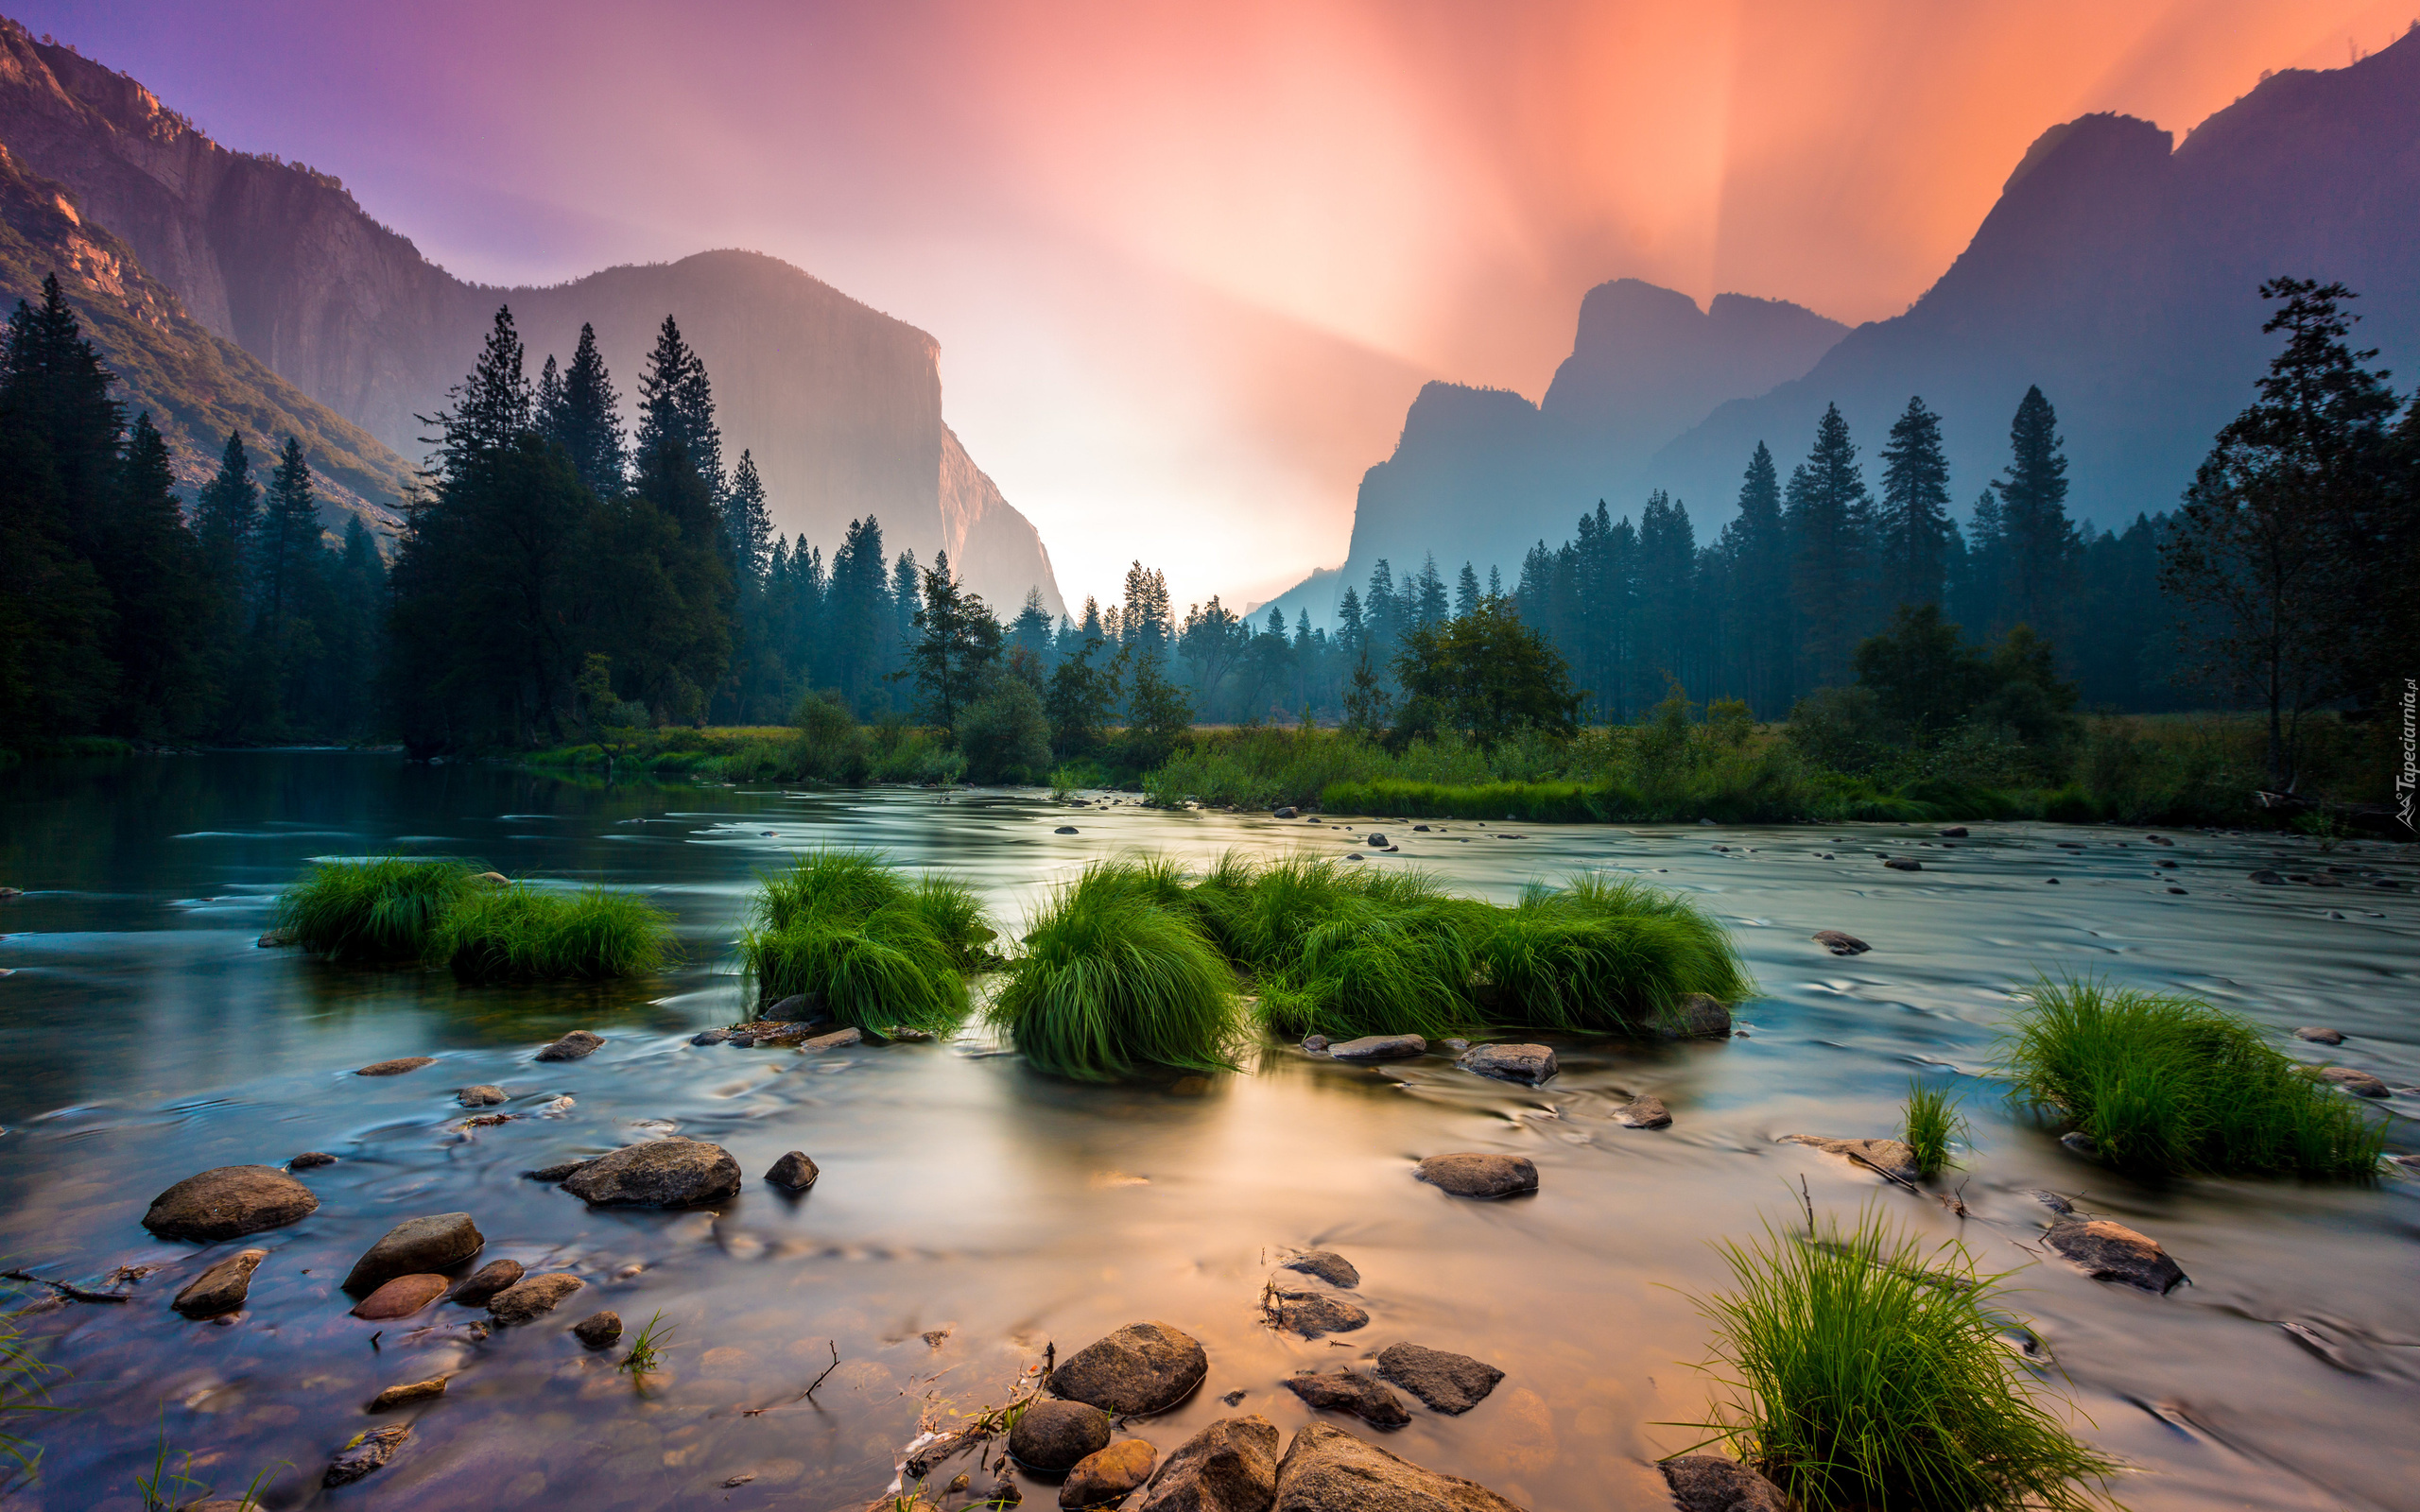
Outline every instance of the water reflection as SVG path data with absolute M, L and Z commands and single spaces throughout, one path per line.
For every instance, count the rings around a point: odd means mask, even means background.
M 755 873 L 805 844 L 866 844 L 971 877 L 1011 925 L 1083 860 L 1135 846 L 1203 860 L 1231 846 L 1343 854 L 1368 832 L 1241 816 L 1052 807 L 1030 796 L 579 786 L 506 770 L 335 754 L 248 754 L 18 770 L 0 788 L 0 880 L 28 891 L 1 909 L 0 1253 L 61 1278 L 95 1280 L 121 1263 L 165 1265 L 125 1308 L 72 1307 L 32 1320 L 71 1377 L 40 1486 L 0 1505 L 130 1508 L 160 1427 L 229 1495 L 264 1466 L 291 1461 L 271 1505 L 299 1506 L 381 1386 L 459 1370 L 391 1466 L 344 1497 L 396 1506 L 852 1506 L 873 1497 L 933 1403 L 995 1401 L 1047 1342 L 1065 1352 L 1129 1320 L 1165 1318 L 1205 1341 L 1212 1375 L 1185 1405 L 1136 1428 L 1165 1452 L 1212 1418 L 1257 1410 L 1289 1430 L 1308 1416 L 1279 1381 L 1407 1339 L 1487 1359 L 1509 1378 L 1467 1418 L 1418 1414 L 1386 1446 L 1539 1508 L 1662 1506 L 1650 1460 L 1688 1444 L 1705 1405 L 1703 1327 L 1683 1296 L 1721 1280 L 1707 1241 L 1789 1220 L 1801 1177 L 1821 1206 L 1879 1201 L 1926 1232 L 1962 1235 L 1993 1268 L 2031 1264 L 2046 1188 L 2161 1237 L 2196 1282 L 2163 1300 L 2110 1290 L 2044 1263 L 2018 1281 L 2099 1441 L 2145 1468 L 2122 1491 L 2136 1507 L 2408 1505 L 2420 1464 L 2408 1434 L 2420 1318 L 2410 1283 L 2414 1190 L 2256 1182 L 2129 1183 L 2076 1160 L 1998 1103 L 1985 1075 L 2012 988 L 2039 969 L 2189 988 L 2275 1027 L 2329 1022 L 2352 1037 L 2330 1056 L 2408 1088 L 2420 1074 L 2410 1007 L 2420 959 L 2411 864 L 2394 850 L 2181 834 L 2171 849 L 2105 829 L 1985 827 L 1955 846 L 1897 825 L 1831 831 L 1385 828 L 1403 850 L 1361 864 L 1430 866 L 1457 886 L 1506 901 L 1527 881 L 1602 866 L 1696 892 L 1733 927 L 1767 994 L 1741 1010 L 1750 1037 L 1713 1046 L 1563 1042 L 1564 1074 L 1538 1091 L 1474 1079 L 1441 1058 L 1362 1071 L 1269 1046 L 1245 1074 L 1109 1090 L 1049 1081 L 977 1040 L 813 1055 L 690 1047 L 687 1033 L 740 1012 L 729 952 Z M 439 973 L 343 971 L 253 946 L 274 890 L 310 858 L 397 847 L 476 856 L 510 872 L 643 888 L 675 914 L 687 960 L 661 979 L 590 988 L 461 988 Z M 555 1316 L 480 1343 L 444 1304 L 399 1326 L 352 1320 L 334 1286 L 357 1252 L 404 1215 L 472 1211 L 493 1257 L 580 1275 L 587 1286 Z M 237 1324 L 186 1324 L 164 1302 L 215 1251 L 153 1242 L 138 1218 L 161 1187 L 209 1164 L 280 1160 L 309 1148 L 341 1157 L 308 1178 L 323 1206 L 305 1223 L 251 1240 L 271 1251 Z M 1776 1136 L 1886 1133 L 1910 1072 L 1947 1073 L 1968 1092 L 1966 1223 Z M 596 1211 L 519 1172 L 670 1131 L 726 1144 L 751 1181 L 719 1214 Z M 1254 1302 L 1286 1249 L 1319 1245 L 1353 1257 L 1369 1329 L 1308 1343 L 1262 1328 Z M 1539 1163 L 1541 1194 L 1512 1205 L 1461 1204 L 1409 1179 L 1419 1156 L 1453 1149 L 1518 1151 Z M 641 1386 L 563 1332 L 597 1306 L 675 1325 L 666 1368 Z M 753 1179 L 788 1148 L 812 1154 L 824 1176 L 800 1199 Z M 513 1123 L 465 1130 L 453 1088 L 502 1084 Z M 588 1061 L 539 1065 L 529 1052 L 574 1026 L 610 1037 Z M 2256 887 L 2249 871 L 2348 866 L 2342 888 Z M 1672 1108 L 1670 1130 L 1628 1130 L 1611 1114 L 1639 1091 Z M 351 1077 L 356 1065 L 424 1053 L 438 1064 L 391 1080 Z M 1806 937 L 1824 926 L 1862 936 L 1873 954 L 1836 960 Z M 1921 857 L 1922 872 L 1887 871 L 1874 853 Z

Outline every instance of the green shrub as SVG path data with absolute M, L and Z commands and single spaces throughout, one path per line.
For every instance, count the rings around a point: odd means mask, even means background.
M 1685 897 L 1633 882 L 1583 874 L 1560 890 L 1532 885 L 1512 910 L 1493 910 L 1478 944 L 1478 958 L 1489 988 L 1482 998 L 1492 1013 L 1543 1027 L 1578 1032 L 1635 1033 L 1652 1026 L 1686 995 L 1703 992 L 1729 1004 L 1752 994 L 1754 987 L 1723 928 Z
M 1902 1138 L 1914 1153 L 1919 1175 L 1930 1177 L 1949 1165 L 1950 1143 L 1966 1126 L 1946 1090 L 1926 1086 L 1911 1076 L 1902 1123 Z
M 273 913 L 273 926 L 289 934 L 300 948 L 334 960 L 356 962 L 416 962 L 426 954 L 447 913 L 479 888 L 476 867 L 458 860 L 388 856 L 362 862 L 322 862 L 280 895 Z
M 743 960 L 763 1005 L 799 993 L 820 993 L 829 1010 L 841 1022 L 877 1030 L 898 1024 L 946 1033 L 962 1021 L 968 1005 L 962 970 L 985 961 L 994 934 L 971 887 L 953 878 L 932 874 L 911 883 L 875 852 L 819 849 L 799 854 L 786 870 L 764 877 L 753 908 L 753 925 L 742 936 Z
M 1822 1240 L 1769 1235 L 1763 1244 L 1720 1246 L 1737 1289 L 1699 1302 L 1716 1331 L 1709 1370 L 1724 1389 L 1706 1424 L 1739 1458 L 1760 1469 L 1811 1512 L 1854 1508 L 2084 1511 L 2109 1503 L 2102 1489 L 2121 1466 L 2071 1435 L 2002 1334 L 2025 1325 L 2000 1312 L 1996 1278 L 1981 1277 L 1962 1246 L 1947 1243 L 1929 1256 L 1870 1211 L 1848 1233 L 1832 1225 Z
M 2191 996 L 2108 987 L 2101 982 L 2040 979 L 2005 1048 L 2006 1068 L 2020 1099 L 2071 1120 L 2113 1166 L 2151 1173 L 2293 1173 L 2310 1176 L 2360 1176 L 2374 1173 L 2385 1141 L 2385 1125 L 2265 1042 L 2256 1026 Z
M 669 914 L 629 893 L 589 888 L 568 896 L 544 893 L 518 883 L 508 887 L 477 889 L 464 894 L 444 916 L 429 943 L 428 959 L 448 966 L 460 980 L 480 983 L 616 978 L 658 970 L 672 952 Z
M 1240 1026 L 1233 974 L 1184 903 L 1166 901 L 1165 874 L 1127 861 L 1089 866 L 1075 883 L 1059 888 L 1025 940 L 1025 953 L 1008 964 L 1006 980 L 988 1006 L 987 1019 L 1006 1031 L 1028 1060 L 1045 1072 L 1083 1080 L 1122 1080 L 1151 1067 L 1209 1071 L 1232 1070 Z

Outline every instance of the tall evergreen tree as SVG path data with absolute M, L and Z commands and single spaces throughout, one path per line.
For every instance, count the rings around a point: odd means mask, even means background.
M 2054 409 L 2037 387 L 2031 387 L 2017 408 L 2011 426 L 2012 463 L 1996 487 L 1999 501 L 2004 578 L 2001 628 L 2023 623 L 2055 644 L 2063 640 L 2066 596 L 2071 583 L 2078 543 L 2075 527 L 2066 510 L 2067 463 L 2061 452 Z
M 1794 470 L 1786 493 L 1785 521 L 1792 545 L 1791 586 L 1798 623 L 1800 661 L 1806 687 L 1845 685 L 1851 674 L 1850 654 L 1867 630 L 1871 507 L 1847 424 L 1835 404 L 1829 404 L 1807 459 Z
M 1884 462 L 1880 500 L 1876 518 L 1876 574 L 1882 607 L 1938 605 L 1945 592 L 1947 553 L 1952 524 L 1948 513 L 1948 467 L 1942 441 L 1939 417 L 1927 409 L 1921 397 L 1913 397 L 1893 425 L 1881 454 Z

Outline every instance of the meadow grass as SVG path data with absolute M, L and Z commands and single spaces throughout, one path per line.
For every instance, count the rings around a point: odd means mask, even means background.
M 1966 1125 L 1946 1090 L 1927 1086 L 1911 1076 L 1903 1117 L 1901 1137 L 1913 1152 L 1919 1175 L 1929 1177 L 1948 1166 L 1950 1143 Z
M 786 869 L 765 876 L 753 905 L 753 925 L 742 936 L 742 958 L 763 1005 L 794 994 L 817 993 L 838 1022 L 873 1030 L 902 1024 L 940 1034 L 955 1029 L 967 1012 L 964 970 L 988 963 L 994 934 L 973 889 L 959 879 L 937 873 L 911 880 L 874 851 L 817 849 L 798 855 Z
M 1832 1224 L 1824 1239 L 1768 1234 L 1764 1243 L 1719 1246 L 1737 1288 L 1698 1302 L 1716 1331 L 1709 1370 L 1724 1388 L 1704 1426 L 1807 1508 L 1982 1509 L 2077 1512 L 2109 1503 L 2104 1488 L 2120 1464 L 2074 1438 L 2002 1334 L 2024 1324 L 2000 1310 L 1996 1278 L 1979 1275 L 1963 1246 L 1948 1243 L 1929 1255 L 1871 1210 L 1846 1233 Z
M 1638 1033 L 1652 1028 L 1686 995 L 1703 992 L 1729 1004 L 1752 994 L 1754 986 L 1723 928 L 1685 897 L 1632 882 L 1583 873 L 1560 889 L 1532 885 L 1512 909 L 1492 910 L 1476 950 L 1487 984 L 1481 997 L 1492 1014 L 1542 1027 L 1576 1032 Z
M 2266 1043 L 2256 1025 L 2188 995 L 2114 988 L 2096 980 L 2044 980 L 2031 988 L 2031 1001 L 2003 1046 L 2005 1066 L 2019 1099 L 2069 1119 L 2114 1166 L 2150 1174 L 2289 1173 L 2309 1176 L 2361 1176 L 2375 1173 L 2386 1138 L 2384 1123 Z
M 1029 1062 L 1045 1072 L 1082 1080 L 1123 1080 L 1155 1067 L 1207 1072 L 1234 1069 L 1240 1024 L 1234 974 L 1179 893 L 1170 896 L 1175 872 L 1165 864 L 1113 861 L 1088 866 L 1076 881 L 1058 889 L 1025 939 L 1025 953 L 1008 964 L 1006 979 L 987 1007 L 986 1019 L 1006 1031 Z
M 461 895 L 441 919 L 425 953 L 432 963 L 447 965 L 460 981 L 481 983 L 606 979 L 657 971 L 673 952 L 669 914 L 629 893 L 593 888 L 566 896 L 539 892 L 523 883 L 475 889 Z
M 394 962 L 422 959 L 449 912 L 477 889 L 476 868 L 458 859 L 389 856 L 360 862 L 322 862 L 279 895 L 272 921 L 304 950 L 338 961 Z

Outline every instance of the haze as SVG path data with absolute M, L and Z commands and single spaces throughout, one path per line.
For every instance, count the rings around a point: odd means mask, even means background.
M 1955 257 L 2028 144 L 2043 128 L 2090 111 L 2119 110 L 2181 132 L 2252 87 L 2264 68 L 2338 65 L 2403 31 L 2411 2 L 1912 4 L 1218 5 L 424 5 L 389 9 L 274 3 L 199 7 L 116 1 L 20 6 L 25 22 L 142 79 L 227 146 L 309 161 L 458 275 L 492 283 L 561 281 L 606 265 L 736 245 L 774 253 L 938 337 L 952 424 L 1048 543 L 1068 597 L 1115 597 L 1129 559 L 1165 566 L 1179 605 L 1217 593 L 1248 603 L 1342 558 L 1360 471 L 1388 455 L 1418 384 L 1434 376 L 1541 393 L 1590 284 L 1628 274 L 1706 298 L 1723 289 L 1789 299 L 1848 322 L 1895 315 Z

